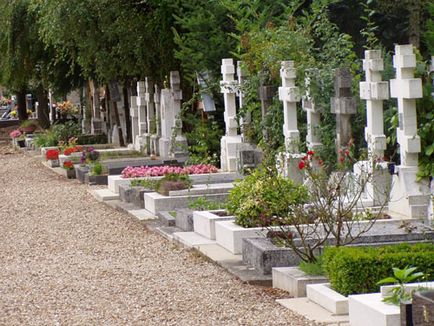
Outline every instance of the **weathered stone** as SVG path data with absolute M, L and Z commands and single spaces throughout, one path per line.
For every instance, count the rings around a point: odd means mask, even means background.
M 183 208 L 185 209 L 177 209 L 176 212 L 176 226 L 182 230 L 187 232 L 192 231 L 193 231 L 193 210 L 188 208 Z
M 170 212 L 166 211 L 162 211 L 157 214 L 157 217 L 161 223 L 162 224 L 165 226 L 170 227 L 174 227 L 176 224 L 176 218 L 173 216 L 172 216 Z
M 76 177 L 81 183 L 85 183 L 85 175 L 89 173 L 90 169 L 90 167 L 86 165 L 86 166 L 75 165 L 74 167 L 76 172 Z

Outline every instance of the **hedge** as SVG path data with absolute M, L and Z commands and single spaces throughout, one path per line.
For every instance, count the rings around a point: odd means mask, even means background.
M 329 279 L 333 289 L 344 295 L 368 293 L 374 293 L 379 291 L 379 286 L 375 283 L 384 278 L 392 275 L 392 267 L 403 268 L 410 265 L 418 268 L 418 271 L 423 272 L 427 275 L 427 280 L 434 280 L 434 244 L 428 243 L 423 243 L 414 245 L 406 244 L 393 245 L 378 247 L 329 247 L 325 249 L 323 260 L 323 268 Z

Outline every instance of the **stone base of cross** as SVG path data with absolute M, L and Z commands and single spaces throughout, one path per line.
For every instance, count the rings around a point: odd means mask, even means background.
M 304 175 L 303 171 L 299 169 L 299 164 L 305 155 L 296 153 L 281 152 L 277 154 L 276 159 L 276 165 L 279 175 L 285 178 L 288 178 L 294 181 L 294 183 L 300 184 L 304 182 Z
M 235 136 L 223 136 L 221 139 L 221 170 L 228 172 L 237 172 L 237 167 L 238 153 L 237 151 L 238 145 L 242 143 L 242 138 L 240 134 Z
M 424 220 L 429 222 L 430 217 L 428 213 L 429 212 L 428 207 L 431 198 L 428 180 L 423 180 L 417 181 L 416 175 L 418 171 L 418 167 L 410 167 L 400 166 L 396 168 L 398 175 L 394 175 L 392 179 L 392 188 L 389 205 L 389 211 L 395 215 L 416 219 Z
M 355 163 L 353 167 L 354 179 L 365 184 L 361 198 L 364 207 L 371 206 L 384 206 L 388 202 L 391 184 L 391 176 L 388 169 L 387 162 L 376 163 L 372 160 L 368 161 L 359 161 Z

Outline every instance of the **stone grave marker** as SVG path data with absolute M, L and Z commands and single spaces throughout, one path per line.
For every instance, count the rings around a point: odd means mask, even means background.
M 386 146 L 386 137 L 384 134 L 383 101 L 389 99 L 389 86 L 387 81 L 382 81 L 381 71 L 384 69 L 384 65 L 381 52 L 380 50 L 369 50 L 365 52 L 365 58 L 363 61 L 363 68 L 365 71 L 366 81 L 360 83 L 360 98 L 366 101 L 367 125 L 365 129 L 365 138 L 368 148 L 368 160 L 357 162 L 354 167 L 354 171 L 358 178 L 368 178 L 369 174 L 371 179 L 367 182 L 363 196 L 365 200 L 372 200 L 372 205 L 376 206 L 383 205 L 387 201 L 387 197 L 390 189 L 390 175 L 388 171 L 386 163 L 381 164 L 376 162 L 383 161 L 384 153 Z
M 335 97 L 331 97 L 331 112 L 336 115 L 336 148 L 339 150 L 347 147 L 352 137 L 351 116 L 357 113 L 357 108 L 356 99 L 351 95 L 352 77 L 348 68 L 336 69 L 334 89 L 335 87 Z
M 392 98 L 397 98 L 398 104 L 399 127 L 397 129 L 397 137 L 400 148 L 400 154 L 401 164 L 395 169 L 397 174 L 393 176 L 391 195 L 391 199 L 389 203 L 389 211 L 397 213 L 411 218 L 424 219 L 428 219 L 428 207 L 430 199 L 429 189 L 427 180 L 416 182 L 416 177 L 418 170 L 418 155 L 421 150 L 420 138 L 417 133 L 417 124 L 416 99 L 422 97 L 422 83 L 420 78 L 414 78 L 414 69 L 416 66 L 416 57 L 413 51 L 413 46 L 410 44 L 406 45 L 396 45 L 393 60 L 393 64 L 396 70 L 396 78 L 390 81 L 391 95 Z
M 320 138 L 318 134 L 318 129 L 320 125 L 320 113 L 316 105 L 311 93 L 311 78 L 319 73 L 317 69 L 311 69 L 306 72 L 305 81 L 306 91 L 305 95 L 302 99 L 302 106 L 307 115 L 307 132 L 306 139 L 308 151 L 309 150 L 315 151 L 317 147 L 321 146 L 321 142 Z
M 222 59 L 221 71 L 224 79 L 220 82 L 221 88 L 221 94 L 223 92 L 225 109 L 224 115 L 225 125 L 225 136 L 222 137 L 221 142 L 221 170 L 229 172 L 233 172 L 237 171 L 237 144 L 243 143 L 241 137 L 238 133 L 238 125 L 236 117 L 236 104 L 237 82 L 234 78 L 235 70 L 233 59 Z

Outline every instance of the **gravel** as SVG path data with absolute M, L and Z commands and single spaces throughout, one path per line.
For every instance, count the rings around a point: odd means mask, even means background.
M 147 230 L 144 225 L 125 214 L 96 201 L 87 191 L 88 187 L 57 175 L 35 159 L 3 146 L 0 150 L 0 275 L 0 325 L 312 325 L 314 324 L 275 303 L 276 298 L 286 296 L 281 291 L 243 284 L 223 269 L 191 252 L 174 245 L 158 235 Z

